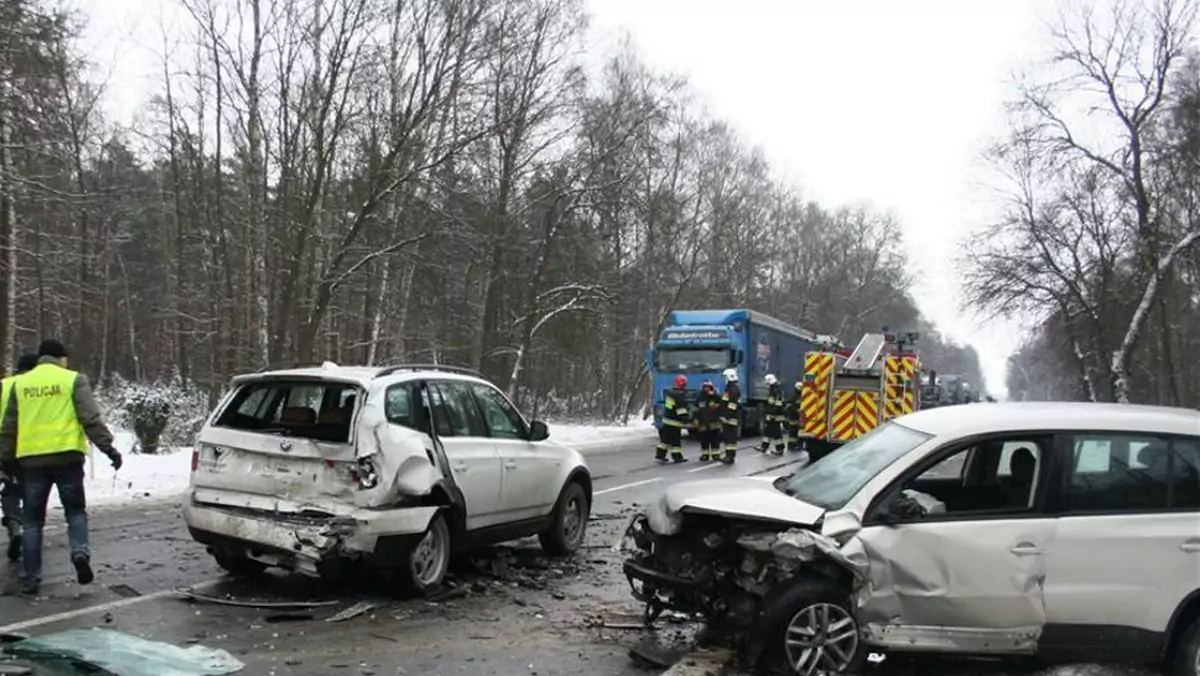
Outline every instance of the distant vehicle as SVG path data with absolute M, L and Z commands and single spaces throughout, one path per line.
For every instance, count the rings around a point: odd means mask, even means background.
M 547 440 L 550 432 L 543 422 L 526 420 L 498 388 L 468 371 L 441 366 L 344 367 L 329 363 L 318 367 L 240 375 L 202 428 L 193 455 L 190 485 L 183 502 L 183 515 L 192 538 L 205 545 L 221 567 L 233 573 L 252 573 L 274 566 L 317 577 L 357 564 L 387 572 L 403 587 L 419 592 L 441 583 L 453 551 L 537 534 L 545 551 L 562 556 L 578 550 L 585 536 L 592 497 L 592 478 L 581 454 Z
M 654 348 L 646 353 L 647 366 L 652 382 L 655 426 L 661 425 L 664 393 L 672 388 L 675 377 L 683 373 L 687 379 L 687 400 L 692 407 L 704 381 L 713 381 L 719 393 L 726 386 L 721 372 L 730 367 L 737 369 L 742 397 L 743 431 L 747 434 L 757 433 L 764 417 L 768 388 L 764 377 L 770 373 L 775 374 L 788 392 L 803 373 L 804 355 L 821 343 L 822 337 L 764 314 L 745 309 L 671 311 Z
M 1200 676 L 1200 412 L 1191 409 L 1090 403 L 1039 402 L 945 407 L 921 411 L 884 424 L 794 475 L 675 482 L 636 516 L 620 540 L 634 549 L 623 570 L 651 619 L 668 609 L 699 617 L 734 641 L 746 662 L 780 674 L 855 673 L 869 651 L 928 652 L 1060 662 L 1120 662 L 1153 665 L 1171 676 Z

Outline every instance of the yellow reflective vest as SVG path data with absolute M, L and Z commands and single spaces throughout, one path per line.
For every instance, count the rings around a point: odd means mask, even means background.
M 74 451 L 87 455 L 89 447 L 83 426 L 79 423 L 73 397 L 77 373 L 52 363 L 45 363 L 24 374 L 12 378 L 17 396 L 17 414 L 18 418 L 16 455 L 17 459 Z

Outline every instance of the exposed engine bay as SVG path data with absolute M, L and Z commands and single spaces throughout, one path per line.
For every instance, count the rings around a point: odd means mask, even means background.
M 763 611 L 764 602 L 776 591 L 802 575 L 816 575 L 845 583 L 848 594 L 854 586 L 855 566 L 840 552 L 837 544 L 813 530 L 798 527 L 788 528 L 776 522 L 736 520 L 724 515 L 690 514 L 680 522 L 679 531 L 670 536 L 658 535 L 650 526 L 650 519 L 644 515 L 637 516 L 625 535 L 634 545 L 634 553 L 623 565 L 635 597 L 646 604 L 646 620 L 654 620 L 666 609 L 702 618 L 711 627 L 733 630 L 749 628 Z

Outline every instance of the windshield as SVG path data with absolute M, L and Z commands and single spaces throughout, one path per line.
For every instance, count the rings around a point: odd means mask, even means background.
M 661 348 L 657 351 L 656 360 L 656 366 L 659 371 L 670 372 L 703 372 L 720 371 L 730 366 L 730 351 L 726 348 Z
M 809 468 L 791 477 L 781 488 L 787 494 L 814 505 L 830 510 L 840 509 L 872 479 L 893 462 L 933 436 L 890 422 L 843 446 Z

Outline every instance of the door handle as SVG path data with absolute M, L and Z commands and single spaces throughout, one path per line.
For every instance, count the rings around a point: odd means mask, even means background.
M 504 468 L 507 469 L 516 469 L 518 466 L 516 462 L 510 461 L 506 461 L 504 464 Z
M 1195 553 L 1200 552 L 1200 540 L 1187 540 L 1180 545 L 1180 549 L 1186 553 Z
M 1029 542 L 1022 542 L 1014 545 L 1010 548 L 1010 552 L 1015 555 L 1020 556 L 1035 555 L 1042 554 L 1044 550 Z

